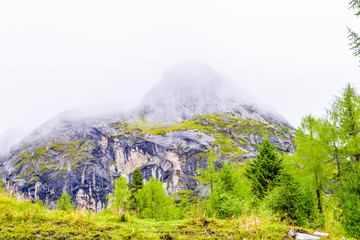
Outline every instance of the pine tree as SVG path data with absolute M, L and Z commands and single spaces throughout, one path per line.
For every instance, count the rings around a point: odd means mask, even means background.
M 282 160 L 277 154 L 274 147 L 268 139 L 264 139 L 262 144 L 259 148 L 259 153 L 256 157 L 254 161 L 247 166 L 245 176 L 251 181 L 252 185 L 252 191 L 259 199 L 263 199 L 268 192 L 275 186 L 277 185 L 278 179 L 281 174 L 282 166 Z
M 317 227 L 318 214 L 316 206 L 316 200 L 313 194 L 302 187 L 300 182 L 297 181 L 291 174 L 287 173 L 283 173 L 280 178 L 279 185 L 272 190 L 266 197 L 264 201 L 269 208 L 280 215 L 281 219 L 285 219 L 289 220 L 296 225 L 300 226 L 313 227 Z
M 139 190 L 143 188 L 144 184 L 143 183 L 143 176 L 139 168 L 136 168 L 133 173 L 132 179 L 132 183 L 129 185 L 129 189 L 131 193 L 130 196 L 129 201 L 130 199 L 130 208 L 135 210 L 139 208 L 139 205 L 135 196 L 138 192 Z

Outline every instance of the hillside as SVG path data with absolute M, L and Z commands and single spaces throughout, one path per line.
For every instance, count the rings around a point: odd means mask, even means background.
M 267 216 L 259 217 L 253 215 L 239 219 L 233 219 L 221 220 L 212 218 L 208 219 L 202 218 L 173 221 L 162 221 L 158 222 L 151 220 L 142 220 L 130 215 L 115 215 L 109 212 L 104 212 L 100 214 L 95 214 L 91 212 L 86 212 L 76 211 L 68 212 L 57 210 L 50 211 L 45 208 L 39 203 L 35 204 L 25 201 L 16 200 L 5 195 L 0 190 L 0 239 L 30 239 L 34 238 L 39 239 L 220 239 L 282 239 L 288 235 L 288 232 L 291 227 L 283 223 L 279 223 L 276 219 Z
M 120 117 L 82 118 L 76 117 L 72 114 L 63 114 L 43 125 L 20 143 L 0 166 L 0 176 L 6 184 L 8 190 L 30 198 L 45 201 L 52 207 L 63 191 L 69 192 L 75 205 L 101 212 L 106 206 L 106 196 L 113 191 L 113 181 L 122 175 L 131 181 L 132 172 L 139 166 L 146 181 L 154 177 L 164 182 L 164 187 L 169 195 L 187 189 L 199 192 L 198 183 L 193 177 L 197 175 L 200 168 L 206 167 L 209 151 L 219 154 L 219 163 L 226 161 L 239 163 L 253 159 L 257 152 L 257 147 L 267 136 L 280 152 L 292 152 L 294 148 L 292 141 L 294 130 L 280 115 L 261 110 L 255 105 L 246 104 L 229 95 L 224 95 L 227 84 L 214 70 L 205 66 L 185 66 L 181 65 L 169 70 L 158 85 L 154 87 L 144 99 L 143 103 L 134 111 Z

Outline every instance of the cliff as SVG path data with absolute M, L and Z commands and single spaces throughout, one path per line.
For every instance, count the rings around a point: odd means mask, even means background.
M 208 152 L 213 151 L 219 154 L 219 162 L 230 161 L 240 164 L 253 158 L 257 153 L 256 148 L 264 137 L 269 137 L 280 152 L 292 152 L 294 148 L 292 140 L 294 131 L 282 116 L 264 111 L 254 105 L 250 105 L 227 95 L 220 75 L 207 66 L 187 67 L 181 66 L 167 72 L 160 84 L 152 89 L 138 108 L 130 114 L 131 117 L 92 119 L 69 117 L 64 115 L 52 120 L 34 132 L 20 143 L 0 165 L 0 176 L 5 183 L 8 190 L 35 199 L 43 200 L 52 207 L 63 191 L 70 192 L 74 204 L 96 211 L 101 211 L 106 206 L 106 196 L 113 191 L 113 181 L 121 175 L 126 177 L 131 181 L 132 172 L 139 166 L 146 182 L 150 177 L 155 177 L 162 181 L 167 192 L 171 194 L 183 189 L 189 189 L 198 191 L 197 182 L 192 176 L 197 176 L 199 168 L 206 167 Z

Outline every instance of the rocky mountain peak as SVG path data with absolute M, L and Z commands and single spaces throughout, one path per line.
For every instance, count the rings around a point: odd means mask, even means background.
M 279 114 L 273 111 L 262 110 L 254 103 L 241 94 L 237 87 L 233 84 L 223 75 L 207 65 L 201 64 L 186 64 L 182 63 L 174 66 L 165 72 L 160 82 L 149 91 L 142 101 L 135 113 L 141 117 L 145 117 L 146 121 L 151 123 L 168 122 L 180 122 L 192 119 L 197 115 L 203 115 L 211 113 L 226 113 L 236 111 L 243 113 L 249 114 L 249 111 L 262 115 L 266 115 L 266 117 L 280 123 L 287 123 L 285 119 Z

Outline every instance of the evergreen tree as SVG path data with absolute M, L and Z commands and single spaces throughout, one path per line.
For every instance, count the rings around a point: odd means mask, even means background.
M 130 207 L 135 210 L 139 208 L 139 205 L 135 196 L 138 192 L 139 190 L 143 188 L 144 184 L 143 183 L 143 176 L 139 168 L 136 168 L 133 173 L 132 178 L 132 182 L 129 186 L 129 189 L 131 193 L 130 196 Z
M 274 147 L 268 139 L 264 139 L 262 144 L 259 148 L 259 153 L 256 157 L 254 161 L 247 166 L 245 176 L 250 180 L 253 192 L 259 199 L 263 199 L 269 190 L 276 186 L 282 169 L 282 160 L 277 154 Z
M 58 200 L 56 206 L 57 204 L 57 208 L 61 210 L 68 211 L 74 210 L 74 206 L 71 200 L 71 196 L 65 191 L 64 191 Z
M 301 186 L 301 183 L 296 180 L 291 174 L 287 173 L 283 173 L 280 178 L 279 185 L 272 190 L 266 197 L 264 201 L 269 208 L 274 212 L 279 214 L 283 220 L 285 219 L 289 220 L 294 224 L 299 226 L 314 227 L 318 227 L 318 212 L 316 206 L 316 200 L 311 192 Z
M 162 187 L 162 183 L 155 178 L 151 178 L 148 183 L 145 184 L 143 188 L 139 190 L 135 197 L 139 204 L 139 211 L 140 217 L 145 218 L 149 218 L 159 220 L 170 220 L 171 197 L 166 196 L 164 188 Z

